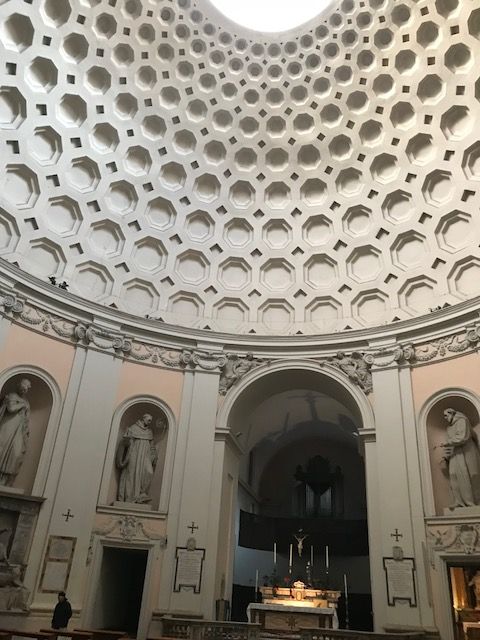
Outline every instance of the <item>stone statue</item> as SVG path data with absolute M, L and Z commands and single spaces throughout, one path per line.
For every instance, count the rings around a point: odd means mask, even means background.
M 444 417 L 448 423 L 447 430 L 447 442 L 442 444 L 444 451 L 444 457 L 448 465 L 448 473 L 453 499 L 452 509 L 457 507 L 472 506 L 480 503 L 480 455 L 476 435 L 473 431 L 469 419 L 462 413 L 451 408 L 444 410 Z
M 475 609 L 480 609 L 480 570 L 477 570 L 468 583 L 469 586 L 473 586 L 476 600 L 476 604 Z
M 16 392 L 8 393 L 3 399 L 0 405 L 0 485 L 9 486 L 13 484 L 21 466 L 26 452 L 29 433 L 30 404 L 25 397 L 31 387 L 30 379 L 21 379 Z
M 117 466 L 120 470 L 118 493 L 117 499 L 122 502 L 139 503 L 148 503 L 151 499 L 149 495 L 150 487 L 158 457 L 151 426 L 153 419 L 150 414 L 146 413 L 126 430 L 118 447 L 116 459 Z
M 245 375 L 253 368 L 259 365 L 259 361 L 255 360 L 253 353 L 249 352 L 244 356 L 240 356 L 236 354 L 227 354 L 227 357 L 221 373 L 219 385 L 219 392 L 221 395 L 225 395 L 229 389 L 233 386 Z

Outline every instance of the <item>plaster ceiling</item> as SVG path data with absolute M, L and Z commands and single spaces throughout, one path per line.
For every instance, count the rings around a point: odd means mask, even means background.
M 424 314 L 431 308 L 464 300 L 480 293 L 479 206 L 480 160 L 480 8 L 473 0 L 345 0 L 294 33 L 259 36 L 226 20 L 205 0 L 43 0 L 39 2 L 8 0 L 0 3 L 0 119 L 2 146 L 0 181 L 0 256 L 44 280 L 53 275 L 69 284 L 70 291 L 84 298 L 181 325 L 240 333 L 279 334 L 316 333 L 379 325 Z

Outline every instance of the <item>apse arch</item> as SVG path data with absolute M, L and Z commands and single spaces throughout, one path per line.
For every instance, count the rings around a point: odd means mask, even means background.
M 217 434 L 229 434 L 228 440 L 233 444 L 227 473 L 222 474 L 222 522 L 234 522 L 235 533 L 232 538 L 225 575 L 231 577 L 232 619 L 241 620 L 245 590 L 257 566 L 263 579 L 273 580 L 269 547 L 272 540 L 278 541 L 279 567 L 286 562 L 286 551 L 290 534 L 301 526 L 308 530 L 311 544 L 317 554 L 323 552 L 326 544 L 331 544 L 334 572 L 339 572 L 353 557 L 362 595 L 371 597 L 370 561 L 368 551 L 368 512 L 361 435 L 374 437 L 375 419 L 367 394 L 334 365 L 305 358 L 295 358 L 265 363 L 251 370 L 227 391 L 217 419 Z M 342 541 L 344 528 L 355 532 L 356 546 Z M 317 404 L 318 414 L 311 413 L 307 399 L 311 390 Z M 237 489 L 233 500 L 226 487 L 234 477 Z M 317 483 L 320 479 L 329 481 L 328 497 Z M 319 560 L 317 572 L 312 585 L 321 581 Z M 327 463 L 321 471 L 317 464 Z M 219 582 L 221 577 L 220 565 L 217 572 Z M 286 416 L 283 430 L 282 416 Z M 299 469 L 303 477 L 296 476 Z
M 375 422 L 373 409 L 365 393 L 356 385 L 340 370 L 328 363 L 322 363 L 308 359 L 285 359 L 263 364 L 251 370 L 235 385 L 227 392 L 224 402 L 218 414 L 217 429 L 230 431 L 236 414 L 239 410 L 240 403 L 262 397 L 265 389 L 274 374 L 281 374 L 285 377 L 283 384 L 288 384 L 285 375 L 289 372 L 306 373 L 309 377 L 318 375 L 322 377 L 326 386 L 325 391 L 333 390 L 337 392 L 338 396 L 353 413 L 357 415 L 361 424 L 361 431 L 370 431 L 375 428 Z

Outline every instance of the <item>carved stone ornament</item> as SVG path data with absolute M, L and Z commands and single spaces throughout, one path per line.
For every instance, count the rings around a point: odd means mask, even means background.
M 221 369 L 219 388 L 220 395 L 225 395 L 230 388 L 232 387 L 252 369 L 266 362 L 266 361 L 255 357 L 250 352 L 243 356 L 231 353 L 227 353 L 224 359 L 224 363 Z
M 435 551 L 441 551 L 449 553 L 459 553 L 468 555 L 480 552 L 480 524 L 449 524 L 429 527 L 427 531 L 427 541 L 430 548 Z
M 147 540 L 154 541 L 158 541 L 161 548 L 165 548 L 167 540 L 165 536 L 149 529 L 145 521 L 132 515 L 121 515 L 123 516 L 110 518 L 108 522 L 102 526 L 97 526 L 92 530 L 86 563 L 90 564 L 92 558 L 93 548 L 93 544 L 95 536 L 118 540 L 125 542 L 138 542 Z
M 361 352 L 355 352 L 348 354 L 339 351 L 335 356 L 330 357 L 325 361 L 338 368 L 347 375 L 350 381 L 357 385 L 367 394 L 371 393 L 372 389 L 372 381 L 371 368 L 373 361 L 373 355 Z

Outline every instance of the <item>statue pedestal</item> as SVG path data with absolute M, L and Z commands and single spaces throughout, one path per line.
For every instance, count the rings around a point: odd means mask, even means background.
M 119 501 L 114 501 L 113 506 L 119 508 L 126 510 L 145 511 L 152 511 L 152 505 L 148 503 L 135 503 Z
M 476 505 L 469 507 L 465 507 L 445 508 L 443 514 L 443 515 L 448 516 L 471 517 L 480 517 L 480 505 Z

